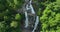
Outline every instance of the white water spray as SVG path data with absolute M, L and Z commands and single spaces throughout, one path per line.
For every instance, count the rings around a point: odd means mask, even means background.
M 25 28 L 28 27 L 28 16 L 26 10 L 25 12 L 25 19 L 26 17 L 25 24 Z
M 31 3 L 32 3 L 32 0 L 30 0 L 30 4 L 29 2 L 30 6 L 29 6 L 33 15 L 34 13 L 35 15 L 35 12 Z
M 26 10 L 29 10 L 30 9 L 28 5 L 26 5 Z
M 39 22 L 39 16 L 37 16 L 36 19 L 35 25 L 33 31 L 31 32 L 35 32 L 35 31 Z
M 27 28 L 29 24 L 28 23 L 28 17 L 27 11 L 30 11 L 31 11 L 32 14 L 35 14 L 35 12 L 31 3 L 32 3 L 32 0 L 30 0 L 28 4 L 26 4 L 26 8 L 27 12 L 26 10 L 25 13 L 25 17 L 26 19 L 25 24 L 25 28 Z M 34 28 L 32 32 L 36 32 L 35 31 L 39 22 L 39 16 L 36 16 L 36 20 Z
M 35 12 L 31 4 L 30 6 L 32 14 L 35 14 Z
M 26 10 L 25 15 L 26 20 L 25 23 L 25 28 L 29 27 L 28 26 L 28 18 L 27 11 L 30 10 L 31 10 L 32 14 L 35 14 L 35 12 L 31 3 L 33 1 L 31 0 L 30 0 L 28 4 L 27 3 L 26 8 L 27 12 Z M 26 1 L 27 0 L 25 0 L 25 1 Z

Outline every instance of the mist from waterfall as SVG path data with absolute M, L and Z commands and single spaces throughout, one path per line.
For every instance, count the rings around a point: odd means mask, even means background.
M 36 32 L 35 31 L 39 22 L 39 16 L 36 16 L 36 20 L 34 28 L 32 32 Z

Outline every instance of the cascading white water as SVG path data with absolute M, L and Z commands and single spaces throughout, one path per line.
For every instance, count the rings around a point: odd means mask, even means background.
M 32 0 L 30 0 L 30 6 L 29 6 L 31 10 L 32 14 L 35 14 L 35 12 L 31 3 L 32 3 Z
M 32 14 L 35 14 L 35 12 L 31 3 L 33 1 L 31 0 L 28 2 L 30 3 L 26 5 L 26 10 L 28 10 L 25 12 L 25 16 L 26 20 L 25 23 L 25 27 L 28 27 L 28 17 L 27 12 L 29 10 L 31 10 Z M 25 1 L 26 1 L 27 0 L 25 0 Z
M 26 10 L 29 10 L 30 9 L 28 5 L 26 5 Z
M 26 17 L 25 24 L 25 28 L 28 27 L 28 16 L 26 10 L 25 12 L 25 19 Z
M 36 19 L 35 25 L 33 31 L 31 32 L 35 32 L 35 31 L 39 22 L 39 16 L 37 16 Z
M 28 23 L 28 17 L 27 11 L 30 11 L 31 11 L 32 14 L 35 14 L 35 12 L 31 3 L 32 3 L 32 0 L 31 0 L 27 3 L 29 4 L 26 4 L 26 8 L 27 12 L 26 10 L 25 13 L 25 17 L 26 19 L 25 24 L 25 28 L 27 28 L 29 24 Z M 39 22 L 39 16 L 36 16 L 36 20 L 34 28 L 32 32 L 36 32 L 35 31 Z M 27 0 L 25 0 L 25 1 L 26 1 Z
M 35 14 L 35 12 L 32 6 L 33 5 L 30 5 L 32 14 Z

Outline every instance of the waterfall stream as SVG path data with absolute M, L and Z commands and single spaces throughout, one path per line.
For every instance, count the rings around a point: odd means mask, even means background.
M 25 23 L 25 27 L 28 27 L 28 18 L 27 11 L 30 10 L 31 10 L 32 14 L 35 14 L 35 12 L 31 3 L 32 1 L 32 0 L 28 2 L 30 3 L 26 5 L 26 9 L 25 16 L 26 20 Z
M 28 16 L 26 10 L 25 12 L 25 19 L 26 17 L 25 24 L 25 28 L 28 27 Z
M 32 0 L 28 0 L 29 1 L 28 4 L 27 3 L 25 9 L 26 7 L 25 15 L 25 19 L 26 17 L 25 22 L 25 27 L 26 29 L 29 25 L 29 20 L 28 22 L 29 18 L 27 11 L 31 11 L 31 14 L 35 14 L 35 12 L 31 3 L 32 3 Z M 39 22 L 39 16 L 36 16 L 36 20 L 34 28 L 32 31 L 33 32 L 35 31 Z M 26 0 L 24 0 L 26 1 L 28 1 Z
M 35 14 L 35 12 L 32 5 L 30 3 L 30 6 L 32 14 Z
M 32 3 L 32 0 L 30 0 L 30 4 L 29 2 L 30 6 L 30 7 L 32 14 L 35 14 L 35 12 L 31 3 Z
M 36 16 L 36 20 L 34 28 L 32 32 L 34 32 L 36 29 L 39 22 L 39 16 Z

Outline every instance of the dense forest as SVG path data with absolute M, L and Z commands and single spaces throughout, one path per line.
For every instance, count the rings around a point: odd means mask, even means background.
M 32 0 L 33 4 L 32 2 L 32 5 L 36 13 L 39 17 L 39 26 L 36 28 L 38 28 L 40 32 L 60 32 L 60 0 Z M 22 20 L 26 18 L 23 16 L 26 16 L 22 13 L 18 13 L 20 12 L 16 10 L 22 9 L 23 4 L 24 6 L 25 1 L 23 0 L 0 0 L 0 32 L 21 32 L 21 30 Z

